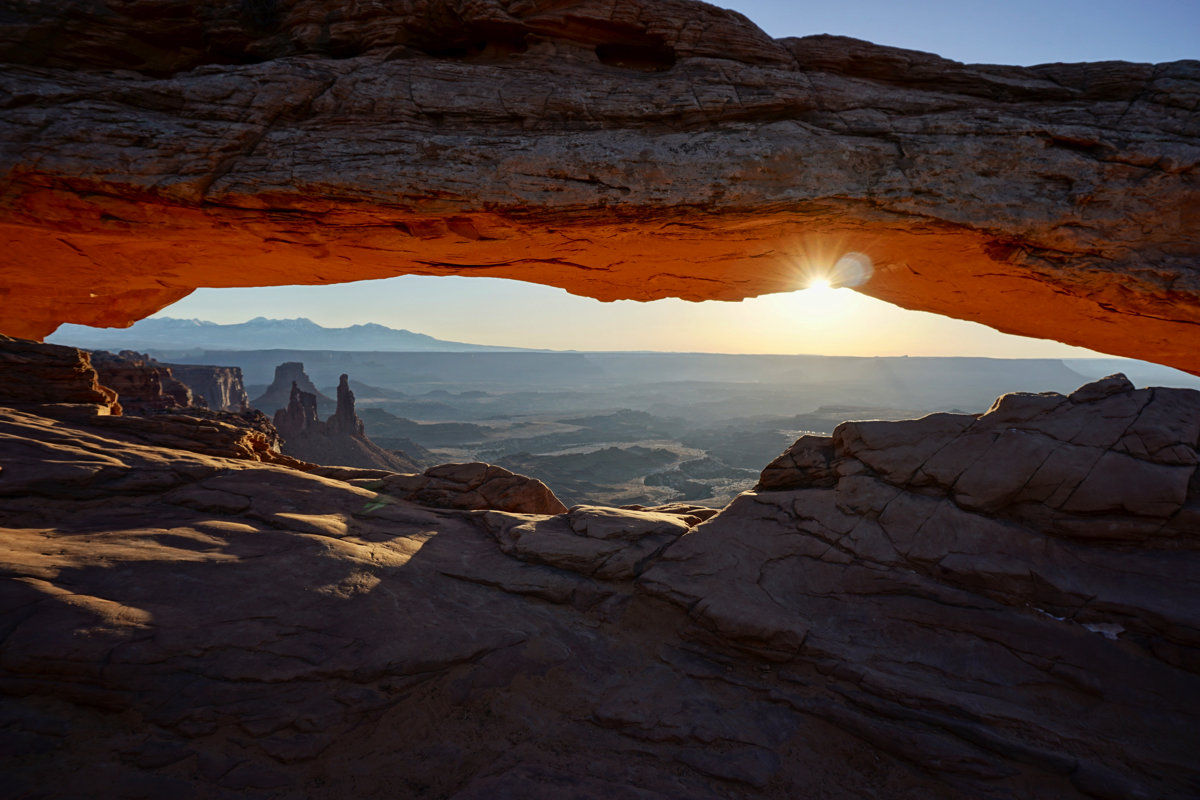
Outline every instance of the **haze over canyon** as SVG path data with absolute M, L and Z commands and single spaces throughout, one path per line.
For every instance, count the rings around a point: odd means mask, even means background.
M 0 245 L 0 772 L 7 797 L 593 799 L 1196 798 L 1200 791 L 1200 194 L 1200 62 L 983 65 L 828 34 L 774 39 L 741 14 L 692 0 L 417 0 L 393 2 L 0 2 Z M 601 299 L 741 299 L 823 280 L 901 305 L 1111 353 L 1112 359 L 872 358 L 523 350 L 453 341 L 372 323 L 330 331 L 305 319 L 255 319 L 233 326 L 149 317 L 197 288 L 335 283 L 411 274 L 513 277 Z

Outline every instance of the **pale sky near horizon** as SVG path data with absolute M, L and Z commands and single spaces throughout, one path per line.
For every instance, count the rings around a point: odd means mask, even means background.
M 652 350 L 850 355 L 971 355 L 1001 357 L 1077 357 L 1095 354 L 1053 342 L 1004 335 L 979 325 L 901 309 L 845 289 L 770 295 L 737 303 L 664 301 L 603 303 L 544 286 L 487 278 L 404 277 L 342 285 L 199 290 L 156 315 L 203 319 L 223 323 L 241 322 L 254 317 L 305 317 L 334 328 L 368 321 L 416 331 L 443 339 L 510 346 L 586 350 Z M 1200 0 L 1010 0 L 1002 3 L 979 0 L 846 0 L 836 3 L 801 3 L 794 0 L 725 0 L 716 4 L 740 11 L 774 37 L 830 33 L 934 53 L 965 62 L 1028 65 L 1058 61 L 1117 60 L 1155 62 L 1200 58 Z

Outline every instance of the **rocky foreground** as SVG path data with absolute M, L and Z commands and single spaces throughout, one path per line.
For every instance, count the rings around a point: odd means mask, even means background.
M 420 476 L 262 461 L 260 452 L 198 453 L 179 422 L 97 415 L 108 397 L 0 410 L 0 693 L 0 764 L 7 796 L 204 797 L 617 798 L 1186 798 L 1200 792 L 1200 482 L 1196 477 L 1200 392 L 1133 386 L 1116 376 L 1069 395 L 1006 395 L 983 415 L 941 414 L 909 422 L 845 422 L 831 438 L 805 437 L 764 470 L 759 486 L 722 510 L 564 508 L 539 484 L 483 464 L 438 468 Z

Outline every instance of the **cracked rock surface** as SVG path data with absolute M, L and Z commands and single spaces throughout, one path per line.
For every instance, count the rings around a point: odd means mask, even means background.
M 734 299 L 797 288 L 814 271 L 896 304 L 984 323 L 1000 329 L 1200 371 L 1200 237 L 1200 62 L 1055 64 L 1026 67 L 962 64 L 927 54 L 826 35 L 773 40 L 739 14 L 689 0 L 448 0 L 347 4 L 327 0 L 101 3 L 0 3 L 6 24 L 0 34 L 0 288 L 10 300 L 0 327 L 8 335 L 39 338 L 63 322 L 124 326 L 201 287 L 329 283 L 410 273 L 484 275 L 546 283 L 600 299 Z
M 426 507 L 389 492 L 412 476 L 335 468 L 307 471 L 179 449 L 81 417 L 0 410 L 0 770 L 14 795 L 86 796 L 101 782 L 114 796 L 382 798 L 881 798 L 1195 797 L 1200 789 L 1196 734 L 1200 711 L 1200 543 L 1195 522 L 1200 392 L 1136 388 L 1115 376 L 1066 395 L 1006 395 L 982 415 L 937 415 L 909 422 L 845 422 L 831 438 L 805 437 L 764 471 L 761 485 L 714 516 L 691 508 L 640 510 L 582 506 L 552 514 Z M 447 469 L 468 484 L 473 464 Z

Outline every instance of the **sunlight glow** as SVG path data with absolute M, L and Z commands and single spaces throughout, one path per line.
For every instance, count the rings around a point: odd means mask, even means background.
M 810 280 L 806 289 L 807 291 L 826 292 L 832 290 L 833 288 L 831 281 L 827 278 L 823 277 L 817 277 Z
M 335 327 L 371 322 L 413 330 L 444 340 L 563 350 L 653 350 L 724 353 L 818 353 L 830 355 L 960 355 L 1002 357 L 1085 357 L 1097 354 L 1053 342 L 1005 335 L 978 324 L 900 308 L 829 281 L 831 289 L 806 290 L 807 280 L 797 280 L 797 291 L 765 295 L 740 302 L 692 302 L 677 300 L 601 302 L 545 286 L 495 278 L 403 276 L 395 278 L 336 285 L 200 289 L 154 316 L 193 317 L 221 323 L 243 322 L 258 315 L 277 318 L 308 317 L 321 325 Z
M 810 289 L 850 287 L 855 288 L 866 284 L 874 274 L 874 260 L 865 253 L 847 250 L 844 242 L 813 238 L 798 242 L 792 256 L 795 273 L 795 285 L 799 288 Z

